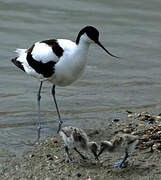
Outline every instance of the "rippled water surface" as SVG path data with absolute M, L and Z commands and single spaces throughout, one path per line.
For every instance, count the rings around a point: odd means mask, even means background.
M 93 128 L 102 126 L 116 117 L 121 113 L 128 109 L 136 110 L 146 108 L 153 108 L 161 111 L 161 34 L 161 13 L 160 9 L 161 5 L 161 0 L 138 0 L 132 1 L 126 0 L 122 1 L 104 0 L 89 0 L 85 1 L 79 0 L 45 0 L 34 1 L 24 0 L 1 0 L 0 5 L 0 146 L 0 157 L 8 157 L 8 155 L 19 155 L 25 149 L 29 148 L 28 141 L 34 141 L 36 137 L 35 125 L 37 117 L 36 95 L 39 84 L 37 80 L 30 77 L 16 68 L 9 60 L 16 55 L 13 51 L 17 48 L 26 48 L 31 46 L 33 42 L 51 38 L 63 38 L 70 39 L 74 41 L 80 29 L 88 24 L 95 26 L 100 30 L 100 40 L 109 51 L 122 58 L 117 60 L 105 54 L 103 50 L 96 46 L 90 47 L 87 67 L 85 72 L 78 81 L 67 87 L 57 87 L 56 91 L 57 99 L 65 125 L 75 125 L 84 128 Z M 41 138 L 50 135 L 56 134 L 57 125 L 57 116 L 51 93 L 51 84 L 45 82 L 42 91 L 41 111 L 42 131 Z

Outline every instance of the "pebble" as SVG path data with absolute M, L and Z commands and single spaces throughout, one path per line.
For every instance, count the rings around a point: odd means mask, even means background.
M 86 180 L 92 180 L 89 176 Z
M 57 139 L 54 137 L 50 139 L 52 140 L 51 141 L 55 143 L 58 143 Z
M 138 132 L 135 131 L 131 132 L 131 135 L 137 135 L 137 133 Z
M 153 150 L 157 149 L 159 146 L 159 144 L 155 143 L 152 147 Z
M 127 110 L 126 111 L 127 113 L 132 114 L 134 112 Z
M 145 124 L 141 123 L 136 126 L 140 127 L 144 127 L 144 125 Z
M 117 122 L 116 125 L 118 126 L 122 125 L 121 124 Z
M 124 131 L 122 132 L 127 133 L 131 133 L 131 129 L 126 128 L 122 130 Z
M 157 120 L 161 120 L 161 116 L 155 116 L 153 117 Z
M 32 158 L 36 155 L 32 154 L 31 154 L 30 153 L 29 158 Z
M 78 173 L 77 176 L 80 177 L 81 177 L 81 173 Z
M 130 114 L 129 113 L 128 118 L 134 118 L 134 114 Z
M 152 135 L 152 133 L 149 129 L 148 131 L 146 131 L 147 136 L 148 135 Z
M 120 119 L 115 119 L 112 121 L 116 122 L 120 121 Z

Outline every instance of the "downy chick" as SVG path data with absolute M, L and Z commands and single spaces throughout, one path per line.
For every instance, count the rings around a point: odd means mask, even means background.
M 99 151 L 98 156 L 105 152 L 111 152 L 109 153 L 120 152 L 125 152 L 125 156 L 124 156 L 123 160 L 120 161 L 115 163 L 114 167 L 116 168 L 120 168 L 124 166 L 124 164 L 128 157 L 130 152 L 133 152 L 135 148 L 139 141 L 136 136 L 131 135 L 127 134 L 118 134 L 114 136 L 111 141 L 105 141 L 101 142 L 100 153 Z
M 97 150 L 98 152 L 98 147 L 96 143 L 97 142 L 89 142 L 89 139 L 87 135 L 83 129 L 82 131 L 82 129 L 70 126 L 66 127 L 61 128 L 60 132 L 59 132 L 61 137 L 65 144 L 64 149 L 65 147 L 65 151 L 69 160 L 69 162 L 73 162 L 76 161 L 72 158 L 70 152 L 69 154 L 69 149 L 73 149 L 79 154 L 82 159 L 87 159 L 89 158 L 85 156 L 76 148 L 79 148 L 87 152 L 91 152 L 98 161 Z

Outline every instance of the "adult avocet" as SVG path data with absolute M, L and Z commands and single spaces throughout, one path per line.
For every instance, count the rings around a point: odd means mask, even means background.
M 39 140 L 41 127 L 40 124 L 40 101 L 41 97 L 40 95 L 43 82 L 47 80 L 53 84 L 52 93 L 56 107 L 58 115 L 59 121 L 59 126 L 58 131 L 59 131 L 63 122 L 61 118 L 56 100 L 55 95 L 55 85 L 61 86 L 65 86 L 69 85 L 75 81 L 80 76 L 84 69 L 86 64 L 87 56 L 88 51 L 90 44 L 95 43 L 107 52 L 110 56 L 117 57 L 113 55 L 107 50 L 106 50 L 99 40 L 99 34 L 98 30 L 94 27 L 90 26 L 86 26 L 79 32 L 75 43 L 70 40 L 64 39 L 53 39 L 41 41 L 35 43 L 28 49 L 17 49 L 16 51 L 18 55 L 17 57 L 11 60 L 16 66 L 28 74 L 40 80 L 40 85 L 37 96 L 38 110 L 38 117 L 37 124 L 38 138 Z

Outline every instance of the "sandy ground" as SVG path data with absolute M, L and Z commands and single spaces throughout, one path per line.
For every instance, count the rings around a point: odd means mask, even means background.
M 161 121 L 159 117 L 155 115 L 155 119 L 154 117 L 145 113 L 139 115 L 135 113 L 128 112 L 126 121 L 120 121 L 120 119 L 115 119 L 109 124 L 105 127 L 101 129 L 91 129 L 85 130 L 91 140 L 97 141 L 98 143 L 102 140 L 108 140 L 115 134 L 119 132 L 134 134 L 138 135 L 140 142 L 139 144 L 129 158 L 127 162 L 126 167 L 119 169 L 113 168 L 114 162 L 119 161 L 124 155 L 120 153 L 109 153 L 103 154 L 100 158 L 100 162 L 96 162 L 95 159 L 88 160 L 84 161 L 79 158 L 73 151 L 72 154 L 78 162 L 74 163 L 68 163 L 63 147 L 63 143 L 59 136 L 54 137 L 48 137 L 36 144 L 33 149 L 26 151 L 20 159 L 12 157 L 0 163 L 0 180 L 52 180 L 59 179 L 63 180 L 67 179 L 78 180 L 76 179 L 91 180 L 117 179 L 132 180 L 152 180 L 150 179 L 161 180 L 161 168 L 160 135 L 161 131 L 160 127 Z M 154 140 L 152 145 L 148 146 L 153 138 Z M 130 124 L 128 124 L 129 120 L 130 117 Z M 150 150 L 152 146 L 153 151 Z

